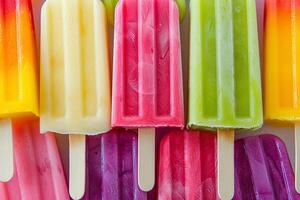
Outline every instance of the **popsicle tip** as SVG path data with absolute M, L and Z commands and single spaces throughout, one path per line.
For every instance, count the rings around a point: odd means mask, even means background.
M 296 178 L 295 190 L 296 188 L 297 193 L 299 193 L 300 195 L 300 187 L 299 180 L 298 182 Z
M 7 182 L 11 180 L 13 176 L 14 173 L 13 168 L 12 166 L 11 168 L 7 168 L 6 170 L 1 171 L 0 176 L 0 181 L 3 182 Z
M 76 189 L 72 187 L 71 186 L 69 192 L 72 199 L 77 200 L 81 199 L 84 195 L 84 189 L 76 188 Z
M 147 192 L 151 191 L 154 187 L 155 182 L 154 179 L 150 180 L 150 179 L 143 178 L 143 176 L 139 176 L 138 180 L 139 186 L 142 191 Z
M 232 200 L 234 195 L 233 196 L 233 192 L 229 191 L 218 191 L 218 196 L 219 194 L 220 199 L 225 200 Z

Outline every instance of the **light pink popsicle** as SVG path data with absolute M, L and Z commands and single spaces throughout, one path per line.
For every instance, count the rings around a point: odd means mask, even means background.
M 4 183 L 0 182 L 0 200 L 65 200 L 69 199 L 68 190 L 65 178 L 54 135 L 50 134 L 41 135 L 39 132 L 39 120 L 28 120 L 20 122 L 14 122 L 13 126 L 14 148 L 14 160 L 15 174 L 11 181 Z

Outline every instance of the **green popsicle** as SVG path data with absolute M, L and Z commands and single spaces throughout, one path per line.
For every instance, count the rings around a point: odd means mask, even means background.
M 188 127 L 193 128 L 218 129 L 218 193 L 221 199 L 227 200 L 231 199 L 234 193 L 234 163 L 233 155 L 234 129 L 251 129 L 261 127 L 263 122 L 261 85 L 258 40 L 255 0 L 191 0 L 190 4 L 191 22 L 190 40 L 189 113 Z
M 255 4 L 255 0 L 191 0 L 190 4 L 191 12 L 190 65 L 189 100 L 189 115 L 188 126 L 194 128 L 202 127 L 212 129 L 222 128 L 245 129 L 250 129 L 260 127 L 263 121 L 262 112 L 262 101 L 260 71 L 257 28 Z

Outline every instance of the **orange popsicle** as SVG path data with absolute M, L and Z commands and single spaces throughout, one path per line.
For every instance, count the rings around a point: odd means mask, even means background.
M 300 35 L 300 0 L 266 0 L 265 9 L 265 38 L 264 89 L 265 92 L 264 97 L 265 119 L 270 122 L 282 124 L 290 124 L 295 125 L 295 132 L 296 162 L 295 168 L 296 188 L 300 192 L 300 172 L 300 160 L 297 155 L 300 155 L 298 152 L 300 141 L 300 128 L 299 124 L 300 120 L 300 67 L 298 63 L 299 57 L 300 40 L 298 38 Z

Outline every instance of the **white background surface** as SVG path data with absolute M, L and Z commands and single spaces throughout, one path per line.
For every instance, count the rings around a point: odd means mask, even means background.
M 265 124 L 262 128 L 253 132 L 249 132 L 237 133 L 236 136 L 237 139 L 243 137 L 256 135 L 270 133 L 268 134 L 273 134 L 279 136 L 285 143 L 287 147 L 290 157 L 292 165 L 294 166 L 294 131 L 293 127 L 274 127 Z M 187 6 L 187 14 L 184 21 L 181 25 L 181 33 L 182 49 L 183 69 L 185 89 L 185 104 L 186 104 L 185 108 L 187 108 L 187 82 L 188 84 L 187 77 L 188 68 L 189 52 L 189 13 L 188 15 L 189 6 Z M 66 172 L 66 175 L 68 172 L 68 136 L 57 135 L 57 140 Z M 40 5 L 44 0 L 32 0 L 34 3 L 35 22 L 37 27 L 39 27 L 39 15 L 40 15 L 39 11 Z M 259 23 L 260 29 L 262 29 L 263 17 L 263 6 L 264 0 L 257 0 L 258 13 L 259 19 Z M 111 27 L 110 34 L 111 46 L 112 48 L 112 42 L 113 36 L 113 32 Z M 262 39 L 262 32 L 260 32 L 260 36 Z M 37 34 L 39 34 L 38 28 L 37 29 Z M 112 52 L 111 55 L 112 58 Z

